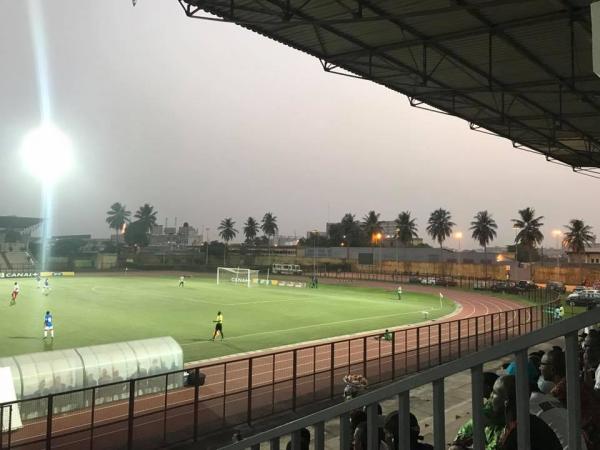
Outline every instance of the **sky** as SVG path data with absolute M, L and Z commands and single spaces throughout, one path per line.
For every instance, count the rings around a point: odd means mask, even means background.
M 56 185 L 54 201 L 54 234 L 111 235 L 104 218 L 111 204 L 118 201 L 134 211 L 146 201 L 158 210 L 158 223 L 188 222 L 196 228 L 208 227 L 211 240 L 221 219 L 232 216 L 240 233 L 248 215 L 260 219 L 267 210 L 277 216 L 280 234 L 301 236 L 314 229 L 324 230 L 326 221 L 337 221 L 348 211 L 360 219 L 371 209 L 380 213 L 383 220 L 392 220 L 402 211 L 409 210 L 416 219 L 422 236 L 431 211 L 441 207 L 450 211 L 457 230 L 463 231 L 462 248 L 476 248 L 467 230 L 475 212 L 486 208 L 498 222 L 498 246 L 514 240 L 511 220 L 521 208 L 532 206 L 544 219 L 545 246 L 557 246 L 550 232 L 579 217 L 600 233 L 600 212 L 595 201 L 599 181 L 545 161 L 543 157 L 512 148 L 511 141 L 472 131 L 463 120 L 410 107 L 407 97 L 371 82 L 325 73 L 317 59 L 235 25 L 187 19 L 176 0 L 140 0 L 134 9 L 129 0 L 82 2 L 78 0 L 0 0 L 0 58 L 3 68 L 0 74 L 0 215 L 40 216 L 41 187 L 28 173 L 18 154 L 23 135 L 40 123 L 40 102 L 28 4 L 37 2 L 42 11 L 48 74 L 48 88 L 52 120 L 73 140 L 75 167 Z M 448 241 L 448 247 L 457 247 L 458 242 Z

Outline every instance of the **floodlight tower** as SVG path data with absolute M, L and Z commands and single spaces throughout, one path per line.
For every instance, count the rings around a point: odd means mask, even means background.
M 52 211 L 53 189 L 58 181 L 71 167 L 73 162 L 71 141 L 60 129 L 48 122 L 44 122 L 37 128 L 27 133 L 23 140 L 20 151 L 24 164 L 32 175 L 40 181 L 42 190 L 42 213 L 43 223 L 41 241 L 41 271 L 47 270 L 48 256 L 48 241 L 52 233 Z

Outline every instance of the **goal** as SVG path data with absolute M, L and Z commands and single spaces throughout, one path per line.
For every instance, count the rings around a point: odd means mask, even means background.
M 259 274 L 259 270 L 253 270 L 245 268 L 239 268 L 217 267 L 217 284 L 225 283 L 244 284 L 250 287 L 254 279 L 258 279 Z

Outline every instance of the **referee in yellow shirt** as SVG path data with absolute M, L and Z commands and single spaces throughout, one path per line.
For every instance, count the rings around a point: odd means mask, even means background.
M 222 341 L 224 338 L 223 331 L 222 326 L 223 328 L 223 316 L 220 310 L 217 314 L 216 320 L 212 321 L 216 323 L 214 333 L 212 339 L 213 342 L 219 333 Z

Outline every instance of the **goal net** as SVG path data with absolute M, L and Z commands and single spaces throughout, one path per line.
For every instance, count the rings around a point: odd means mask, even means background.
M 217 284 L 226 283 L 240 284 L 244 284 L 248 287 L 251 287 L 253 280 L 258 279 L 259 274 L 259 270 L 253 270 L 245 268 L 237 268 L 217 267 Z

